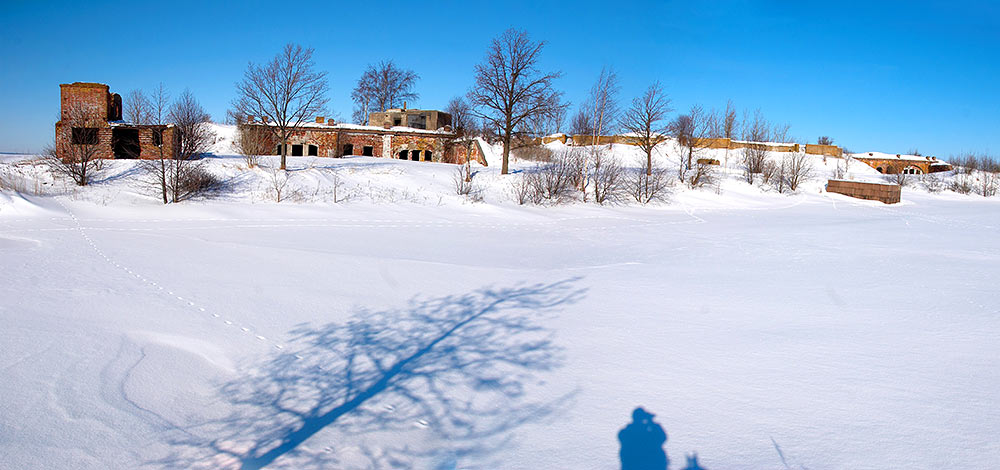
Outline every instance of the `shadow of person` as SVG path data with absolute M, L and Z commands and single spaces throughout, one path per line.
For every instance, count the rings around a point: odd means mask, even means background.
M 666 470 L 669 460 L 663 447 L 667 439 L 667 435 L 661 426 L 651 419 L 655 416 L 641 407 L 637 407 L 632 413 L 633 421 L 618 433 L 618 439 L 620 443 L 621 470 Z

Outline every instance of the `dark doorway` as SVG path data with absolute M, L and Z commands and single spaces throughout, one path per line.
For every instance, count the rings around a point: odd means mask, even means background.
M 371 146 L 364 146 L 363 149 L 363 156 L 373 156 L 373 147 Z
M 424 160 L 427 161 L 432 161 L 432 152 L 428 150 L 429 151 L 424 151 Z
M 401 150 L 398 155 L 399 159 L 406 160 L 408 159 L 408 151 L 406 150 Z
M 292 148 L 291 156 L 303 156 L 303 145 L 299 144 L 294 144 L 293 143 Z
M 353 144 L 344 144 L 343 149 L 342 156 L 352 156 L 353 154 Z
M 318 156 L 318 147 L 315 145 L 309 145 L 308 148 L 308 156 Z
M 412 150 L 411 153 L 411 160 L 414 161 L 419 161 L 420 151 L 421 150 Z
M 141 151 L 139 140 L 139 133 L 138 129 L 122 128 L 114 128 L 112 131 L 112 146 L 115 159 L 135 159 L 139 158 Z

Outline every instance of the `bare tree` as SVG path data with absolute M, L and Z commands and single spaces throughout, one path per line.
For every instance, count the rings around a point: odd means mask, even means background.
M 813 167 L 811 158 L 804 153 L 798 152 L 783 157 L 782 166 L 782 179 L 791 191 L 796 191 L 801 184 L 811 178 Z
M 169 173 L 168 159 L 174 156 L 169 155 L 164 147 L 164 133 L 161 129 L 153 131 L 159 134 L 159 141 L 155 142 L 157 149 L 157 158 L 152 161 L 143 163 L 147 171 L 153 178 L 153 185 L 159 187 L 162 201 L 166 205 L 169 201 L 167 178 Z M 148 123 L 155 125 L 164 125 L 169 112 L 169 95 L 162 81 L 150 95 L 148 113 Z
M 591 144 L 598 145 L 600 136 L 606 133 L 611 134 L 616 133 L 620 111 L 617 101 L 617 96 L 620 90 L 620 86 L 616 72 L 611 67 L 602 67 L 599 77 L 590 90 L 589 99 L 586 106 L 591 115 L 591 121 L 594 125 Z
M 189 90 L 185 90 L 168 110 L 167 117 L 173 124 L 175 143 L 172 154 L 167 152 L 161 147 L 158 159 L 145 160 L 142 165 L 151 176 L 151 183 L 157 187 L 165 203 L 171 202 L 176 203 L 209 189 L 219 182 L 206 170 L 198 159 L 203 154 L 207 152 L 215 136 L 208 125 L 210 118 Z M 160 97 L 165 100 L 165 91 Z
M 57 131 L 63 134 L 61 138 L 57 138 L 56 144 L 45 151 L 47 161 L 55 172 L 68 176 L 79 186 L 85 186 L 89 184 L 92 175 L 101 168 L 103 150 L 109 146 L 108 142 L 100 143 L 100 126 L 105 125 L 94 111 L 82 105 L 67 105 L 67 109 L 62 115 Z
M 820 145 L 833 145 L 834 141 L 833 139 L 828 136 L 820 136 L 817 140 L 817 144 Z
M 151 103 L 140 89 L 132 89 L 126 96 L 124 103 L 124 108 L 123 112 L 126 121 L 135 124 L 150 124 Z
M 768 148 L 765 142 L 769 142 L 772 137 L 770 125 L 758 108 L 751 119 L 744 121 L 743 140 L 747 142 L 742 149 L 742 166 L 745 180 L 752 185 L 756 176 L 764 171 L 767 160 Z
M 537 65 L 544 42 L 533 43 L 526 32 L 508 28 L 500 37 L 493 39 L 484 61 L 475 67 L 475 84 L 468 96 L 478 116 L 497 128 L 503 147 L 501 174 L 508 174 L 511 143 L 515 131 L 527 119 L 540 115 L 551 116 L 566 106 L 560 102 L 561 94 L 553 88 L 553 81 L 561 76 L 558 72 L 543 73 L 538 70 Z
M 268 124 L 275 138 L 281 145 L 281 160 L 280 169 L 286 169 L 287 141 L 293 132 L 310 119 L 324 110 L 327 103 L 326 95 L 328 88 L 326 73 L 314 71 L 314 64 L 312 60 L 313 49 L 289 43 L 269 63 L 262 65 L 249 65 L 241 82 L 237 84 L 237 98 L 233 103 L 233 110 L 247 116 L 258 117 Z
M 621 123 L 622 128 L 631 134 L 631 137 L 637 145 L 647 155 L 645 175 L 651 176 L 653 172 L 652 153 L 655 147 L 666 139 L 669 129 L 665 122 L 668 115 L 672 110 L 670 106 L 670 100 L 663 91 L 659 83 L 654 81 L 643 95 L 634 99 L 629 109 L 625 111 Z
M 667 195 L 668 188 L 670 181 L 666 169 L 654 167 L 649 175 L 644 171 L 637 171 L 632 173 L 626 182 L 626 189 L 629 195 L 638 202 L 642 204 L 647 204 L 651 202 L 663 200 Z
M 592 135 L 595 131 L 595 127 L 591 120 L 591 115 L 585 109 L 581 108 L 573 117 L 570 126 L 570 134 L 575 135 Z
M 258 166 L 260 156 L 269 154 L 271 149 L 270 142 L 270 130 L 263 126 L 243 121 L 236 124 L 236 132 L 233 144 L 235 150 L 242 156 L 248 168 L 253 168 Z
M 413 90 L 419 77 L 415 72 L 397 67 L 392 60 L 369 65 L 358 80 L 351 96 L 355 103 L 354 119 L 357 124 L 368 124 L 368 114 L 394 108 L 401 108 L 404 102 L 408 100 L 413 100 L 419 97 Z
M 704 147 L 708 128 L 708 121 L 701 105 L 693 105 L 687 114 L 679 116 L 674 120 L 670 127 L 682 149 L 679 159 L 678 177 L 681 181 L 685 180 L 686 173 L 693 168 L 696 159 L 695 155 Z
M 728 100 L 725 110 L 722 117 L 722 133 L 721 137 L 732 140 L 738 136 L 740 131 L 740 123 L 737 119 L 736 110 L 731 100 Z M 729 147 L 728 145 L 725 151 L 724 162 L 725 167 L 728 168 L 728 161 Z
M 625 171 L 619 162 L 610 155 L 610 149 L 602 149 L 593 152 L 593 166 L 592 183 L 594 194 L 594 200 L 599 204 L 618 202 L 625 193 Z
M 465 161 L 463 166 L 464 180 L 467 184 L 472 181 L 471 165 L 471 157 L 475 144 L 475 140 L 479 133 L 478 125 L 477 121 L 474 117 L 471 107 L 463 97 L 455 97 L 450 100 L 447 109 L 452 118 L 452 125 L 455 133 L 455 137 L 449 145 L 458 145 L 463 149 L 465 156 Z

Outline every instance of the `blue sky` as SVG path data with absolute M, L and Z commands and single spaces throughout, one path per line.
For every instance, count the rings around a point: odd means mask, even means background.
M 0 6 L 0 151 L 36 151 L 51 141 L 58 110 L 58 84 L 79 81 L 103 82 L 122 95 L 135 88 L 150 89 L 162 82 L 175 96 L 188 87 L 215 119 L 222 120 L 248 62 L 266 62 L 288 41 L 314 48 L 317 67 L 330 73 L 332 113 L 348 120 L 351 112 L 350 89 L 366 65 L 388 58 L 419 73 L 419 100 L 410 107 L 443 108 L 450 97 L 464 94 L 472 82 L 473 65 L 482 59 L 489 41 L 508 27 L 526 29 L 534 39 L 547 41 L 540 66 L 565 74 L 557 84 L 570 102 L 580 103 L 603 66 L 612 65 L 620 74 L 623 104 L 656 79 L 663 84 L 679 110 L 698 103 L 706 108 L 723 107 L 729 98 L 742 109 L 760 108 L 771 121 L 791 124 L 791 134 L 804 143 L 826 134 L 853 150 L 899 153 L 917 147 L 924 154 L 944 157 L 966 151 L 1000 153 L 1000 6 L 992 2 L 808 2 L 760 1 L 666 2 L 391 2 L 235 2 L 231 5 L 208 2 L 41 2 L 4 0 Z

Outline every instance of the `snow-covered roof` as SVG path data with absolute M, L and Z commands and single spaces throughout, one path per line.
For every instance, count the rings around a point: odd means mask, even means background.
M 879 152 L 866 152 L 864 153 L 856 153 L 851 155 L 853 158 L 861 160 L 868 159 L 891 160 L 929 162 L 948 164 L 945 161 L 939 160 L 935 157 L 912 155 L 890 154 Z

